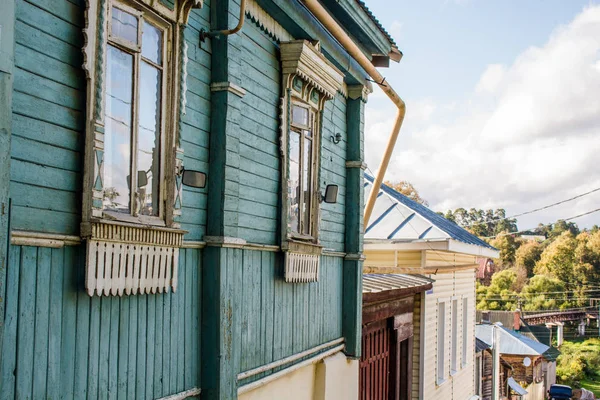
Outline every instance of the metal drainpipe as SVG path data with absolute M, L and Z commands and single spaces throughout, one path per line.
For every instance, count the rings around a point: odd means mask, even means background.
M 302 0 L 306 6 L 324 26 L 340 43 L 380 87 L 398 108 L 396 120 L 388 141 L 381 164 L 378 170 L 365 208 L 364 217 L 364 226 L 366 227 L 370 218 L 373 208 L 393 151 L 401 127 L 404 119 L 406 108 L 405 103 L 388 83 L 384 84 L 385 79 L 371 62 L 342 28 L 323 7 L 317 0 Z
M 239 32 L 242 28 L 244 24 L 245 20 L 245 8 L 246 0 L 241 0 L 240 7 L 240 15 L 238 23 L 236 27 L 232 29 L 223 30 L 205 31 L 203 28 L 200 33 L 200 39 L 203 43 L 207 37 L 221 36 L 227 36 Z

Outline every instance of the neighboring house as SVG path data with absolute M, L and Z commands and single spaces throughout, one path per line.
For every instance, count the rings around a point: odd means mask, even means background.
M 419 309 L 421 293 L 432 288 L 432 280 L 419 275 L 391 274 L 363 274 L 362 353 L 360 363 L 360 399 L 379 400 L 395 399 L 400 400 L 409 400 L 412 395 L 414 333 L 415 325 L 415 310 Z
M 522 385 L 528 393 L 523 398 L 527 400 L 545 400 L 545 395 L 551 384 L 555 383 L 556 369 L 556 358 L 558 354 L 551 347 L 510 329 L 499 326 L 500 356 L 511 365 L 513 379 Z M 487 324 L 477 324 L 476 329 L 476 337 L 487 344 L 493 347 L 493 325 Z
M 475 370 L 475 393 L 483 400 L 492 400 L 493 360 L 491 346 L 476 337 L 476 343 L 475 347 L 476 351 Z M 499 386 L 499 392 L 500 396 L 509 399 L 519 399 L 519 396 L 526 394 L 523 389 L 516 385 L 514 390 L 510 385 L 514 386 L 515 381 L 512 377 L 512 367 L 504 359 L 500 357 Z M 512 395 L 517 392 L 515 396 Z
M 72 398 L 177 399 L 201 394 L 203 399 L 266 398 L 307 399 L 357 398 L 361 351 L 363 162 L 364 105 L 371 90 L 367 71 L 400 60 L 401 54 L 388 34 L 361 0 L 1 0 L 0 9 L 0 309 L 0 398 Z
M 486 286 L 490 285 L 492 277 L 496 270 L 496 266 L 492 258 L 479 258 L 478 263 L 477 274 L 476 274 L 478 282 Z
M 422 205 L 415 202 L 386 186 L 382 186 L 371 218 L 365 230 L 365 274 L 412 274 L 423 275 L 433 280 L 432 288 L 418 296 L 414 304 L 412 399 L 443 400 L 466 400 L 476 398 L 474 382 L 475 366 L 475 282 L 478 257 L 494 258 L 499 256 L 498 250 Z M 373 179 L 366 175 L 365 190 L 368 194 L 371 190 Z

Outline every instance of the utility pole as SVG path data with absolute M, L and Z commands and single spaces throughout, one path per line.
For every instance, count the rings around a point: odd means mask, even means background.
M 500 342 L 500 334 L 499 332 L 500 328 L 496 323 L 492 325 L 492 395 L 491 400 L 500 400 L 500 350 L 499 346 Z

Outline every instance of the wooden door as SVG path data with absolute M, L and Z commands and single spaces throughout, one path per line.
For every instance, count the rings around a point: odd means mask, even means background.
M 390 371 L 392 355 L 391 351 L 393 336 L 393 326 L 390 320 L 381 320 L 364 325 L 362 335 L 362 354 L 360 362 L 360 400 L 386 400 L 390 399 Z

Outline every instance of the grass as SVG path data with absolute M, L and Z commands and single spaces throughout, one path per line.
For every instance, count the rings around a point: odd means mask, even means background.
M 597 396 L 600 396 L 600 339 L 596 338 L 587 338 L 587 339 L 572 341 L 565 341 L 561 347 L 561 354 L 557 361 L 557 377 L 559 382 L 567 384 L 575 388 L 580 386 L 591 391 Z

